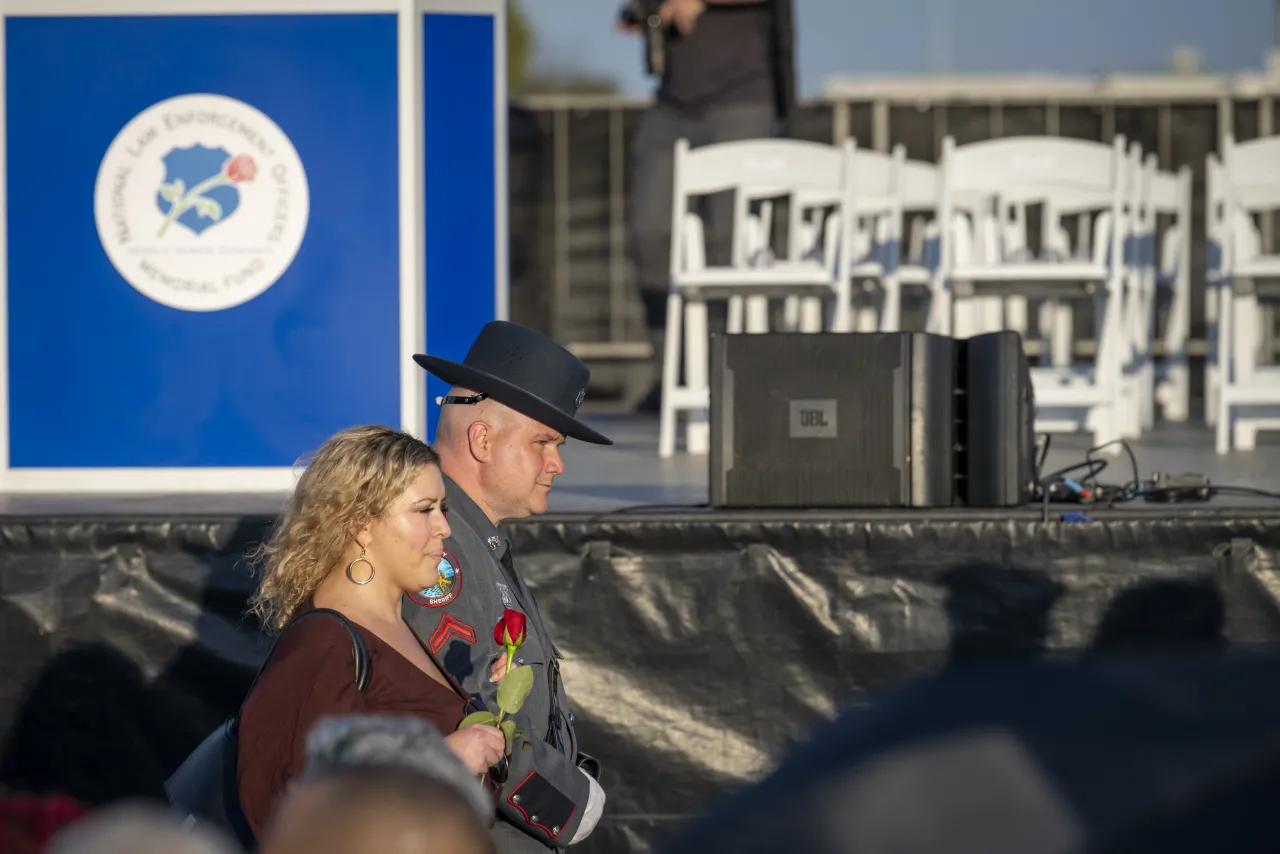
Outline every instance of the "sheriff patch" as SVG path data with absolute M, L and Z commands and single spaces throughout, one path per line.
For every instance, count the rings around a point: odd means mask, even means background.
M 409 597 L 418 604 L 427 607 L 437 608 L 446 606 L 455 600 L 460 592 L 462 581 L 461 566 L 453 554 L 445 550 L 438 565 L 436 583 L 416 593 L 410 593 Z

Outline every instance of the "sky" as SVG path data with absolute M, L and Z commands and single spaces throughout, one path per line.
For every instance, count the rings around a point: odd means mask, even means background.
M 928 72 L 1042 72 L 1084 74 L 1121 70 L 1140 71 L 1166 68 L 1173 48 L 1188 45 L 1199 49 L 1205 70 L 1230 71 L 1262 68 L 1266 52 L 1276 43 L 1276 0 L 875 0 L 796 0 L 799 87 L 802 95 L 819 95 L 831 77 L 846 74 L 906 74 Z M 615 32 L 613 22 L 622 0 L 520 0 L 537 36 L 535 67 L 547 70 L 587 70 L 618 79 L 624 94 L 642 95 L 653 86 L 643 73 L 639 41 Z

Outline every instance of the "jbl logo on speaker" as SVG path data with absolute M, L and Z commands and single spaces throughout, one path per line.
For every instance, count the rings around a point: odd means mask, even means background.
M 838 437 L 837 424 L 837 401 L 832 399 L 789 400 L 790 412 L 790 429 L 789 434 L 791 438 L 834 438 Z

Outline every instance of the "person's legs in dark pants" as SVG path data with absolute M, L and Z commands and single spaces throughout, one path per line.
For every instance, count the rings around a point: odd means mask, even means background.
M 628 244 L 636 281 L 644 309 L 646 327 L 656 362 L 661 364 L 670 278 L 670 259 L 675 143 L 683 137 L 692 140 L 698 123 L 674 108 L 660 103 L 648 108 L 641 117 L 632 144 L 628 223 Z M 658 411 L 660 383 L 640 406 L 641 411 Z
M 709 107 L 705 112 L 703 123 L 706 145 L 752 139 L 772 138 L 775 134 L 775 110 L 771 103 L 731 103 Z M 709 266 L 725 266 L 732 263 L 733 223 L 735 201 L 734 192 L 723 192 L 706 197 L 703 202 L 706 242 L 706 258 Z
M 774 136 L 774 113 L 771 103 L 714 105 L 696 113 L 680 111 L 659 103 L 643 114 L 633 141 L 628 232 L 630 251 L 655 360 L 661 366 L 670 278 L 670 258 L 674 171 L 674 146 L 681 137 L 689 140 L 691 147 L 743 139 L 762 138 Z M 702 199 L 701 211 L 706 225 L 708 265 L 725 266 L 731 261 L 734 200 L 731 191 Z M 708 320 L 713 331 L 724 331 L 724 306 L 712 305 Z M 660 382 L 640 407 L 641 411 L 656 412 L 660 405 Z

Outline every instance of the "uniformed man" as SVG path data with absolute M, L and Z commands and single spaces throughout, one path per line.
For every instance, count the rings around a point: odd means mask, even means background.
M 545 512 L 552 481 L 564 470 L 559 448 L 567 436 L 598 444 L 613 443 L 575 418 L 589 379 L 589 368 L 565 349 L 536 332 L 508 322 L 494 321 L 484 327 L 462 363 L 426 355 L 413 356 L 418 364 L 453 387 L 442 399 L 435 443 L 445 478 L 447 511 L 452 530 L 436 584 L 406 599 L 405 618 L 442 665 L 471 693 L 482 697 L 490 711 L 496 711 L 496 682 L 506 657 L 494 658 L 493 628 L 507 608 L 526 614 L 528 630 L 516 662 L 533 668 L 535 686 L 516 718 L 521 733 L 505 766 L 494 778 L 501 786 L 494 836 L 499 854 L 562 848 L 582 840 L 594 829 L 606 803 L 595 760 L 579 751 L 570 708 L 560 677 L 558 652 L 539 613 L 536 602 L 517 569 L 508 538 L 499 526 L 503 521 Z

